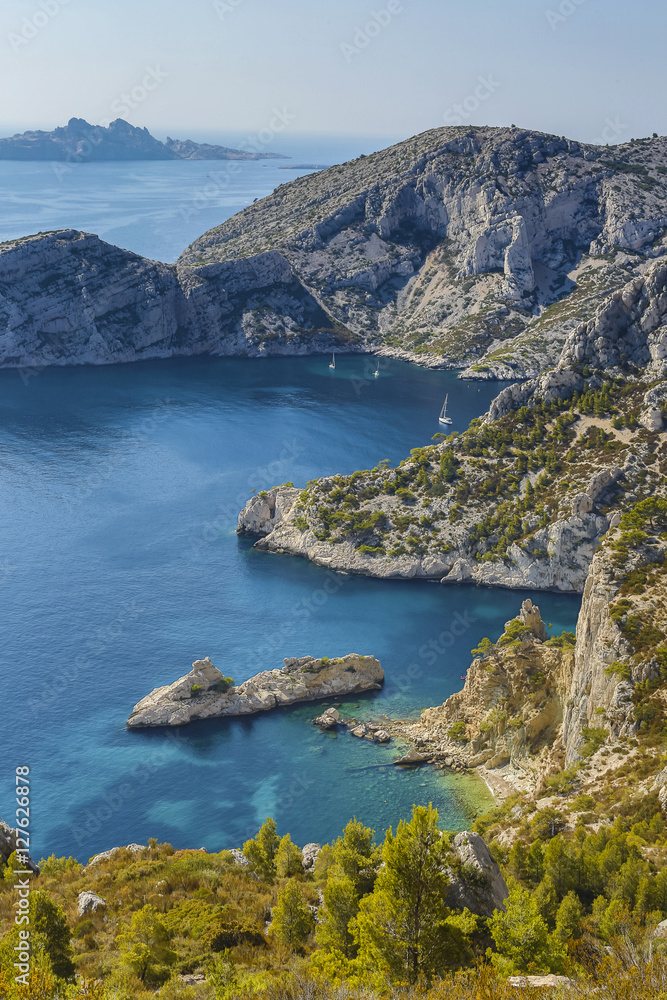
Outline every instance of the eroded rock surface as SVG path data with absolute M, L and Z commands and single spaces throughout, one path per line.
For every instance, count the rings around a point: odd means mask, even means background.
M 378 660 L 371 656 L 349 654 L 335 659 L 306 657 L 285 659 L 283 668 L 260 672 L 239 685 L 220 690 L 225 681 L 223 674 L 212 665 L 210 659 L 195 661 L 192 671 L 171 684 L 155 689 L 135 706 L 127 723 L 129 727 L 166 726 L 180 725 L 199 719 L 229 717 L 252 714 L 291 704 L 380 689 L 384 681 L 384 672 Z

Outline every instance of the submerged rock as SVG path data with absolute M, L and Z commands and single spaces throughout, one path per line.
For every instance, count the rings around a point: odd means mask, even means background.
M 192 671 L 170 685 L 156 688 L 135 706 L 127 723 L 128 727 L 173 726 L 201 719 L 240 716 L 269 710 L 275 707 L 380 689 L 384 681 L 384 672 L 379 661 L 374 656 L 348 655 L 335 659 L 306 657 L 285 659 L 283 668 L 261 672 L 237 686 L 232 685 L 224 689 L 227 680 L 208 658 L 194 662 Z

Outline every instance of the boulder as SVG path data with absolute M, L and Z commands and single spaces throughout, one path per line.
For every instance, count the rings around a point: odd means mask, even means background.
M 429 756 L 422 754 L 413 748 L 410 748 L 404 756 L 393 761 L 394 765 L 417 765 L 429 762 L 431 758 Z
M 465 831 L 456 835 L 452 842 L 452 849 L 462 863 L 463 869 L 450 869 L 448 873 L 450 877 L 446 900 L 448 905 L 457 908 L 467 908 L 476 913 L 490 917 L 496 909 L 504 909 L 504 902 L 508 894 L 508 889 L 500 869 L 493 859 L 485 842 L 478 834 Z
M 78 896 L 77 905 L 78 903 L 78 914 L 80 917 L 86 914 L 95 912 L 106 907 L 106 900 L 90 890 L 86 890 L 81 892 Z
M 16 849 L 16 830 L 12 829 L 5 821 L 0 820 L 0 859 L 5 862 Z
M 305 845 L 302 849 L 302 865 L 305 872 L 312 872 L 321 850 L 321 845 L 313 842 Z
M 382 729 L 379 729 L 374 732 L 373 737 L 374 741 L 378 743 L 385 743 L 390 742 L 391 738 L 390 734 L 386 731 Z
M 336 729 L 340 720 L 339 712 L 334 707 L 330 707 L 320 716 L 313 719 L 312 723 L 317 726 L 324 729 Z
M 176 726 L 200 719 L 242 716 L 270 710 L 277 707 L 324 699 L 336 699 L 340 696 L 381 689 L 385 673 L 376 657 L 352 653 L 335 659 L 311 657 L 286 658 L 282 669 L 264 671 L 237 685 L 220 691 L 216 682 L 224 676 L 207 659 L 193 663 L 193 670 L 170 685 L 156 688 L 135 706 L 127 723 L 128 727 Z M 194 683 L 201 687 L 195 698 L 191 695 Z
M 349 730 L 350 734 L 358 738 L 362 738 L 366 736 L 367 732 L 366 725 L 360 724 Z
M 547 975 L 536 975 L 514 976 L 508 977 L 507 981 L 510 986 L 521 989 L 531 989 L 564 987 L 575 986 L 574 981 L 566 977 L 553 974 Z

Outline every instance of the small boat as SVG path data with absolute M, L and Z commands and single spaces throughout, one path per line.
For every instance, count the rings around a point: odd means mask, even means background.
M 379 360 L 378 360 L 376 369 L 374 373 L 374 377 L 379 377 L 380 371 L 380 367 Z
M 332 353 L 332 361 L 329 365 L 329 368 L 335 370 L 336 365 L 335 362 L 335 353 Z
M 451 425 L 453 420 L 446 415 L 448 398 L 448 394 L 447 394 L 443 405 L 439 419 L 439 423 L 445 425 Z

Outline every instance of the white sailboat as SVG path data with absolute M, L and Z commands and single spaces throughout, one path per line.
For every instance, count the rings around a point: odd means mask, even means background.
M 379 377 L 380 371 L 380 367 L 379 360 L 378 360 L 376 369 L 374 373 L 374 377 Z
M 336 365 L 335 362 L 335 353 L 332 353 L 332 361 L 329 365 L 329 368 L 335 370 Z
M 446 415 L 447 410 L 448 394 L 447 394 L 443 405 L 439 419 L 439 423 L 445 425 L 451 425 L 453 420 Z

